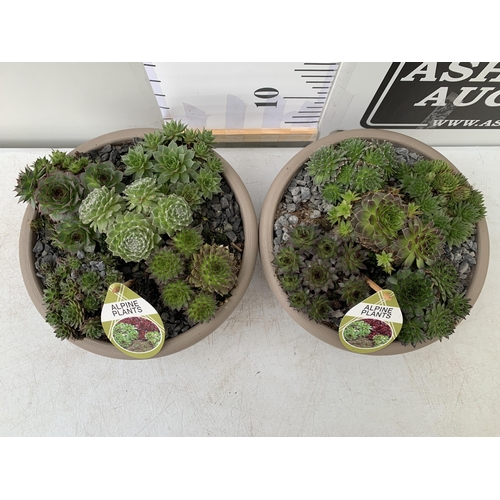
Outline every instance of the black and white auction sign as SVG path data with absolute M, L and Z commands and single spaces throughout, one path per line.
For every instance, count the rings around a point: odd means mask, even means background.
M 400 62 L 392 63 L 386 75 L 372 99 L 360 121 L 361 125 L 366 128 L 408 129 L 491 129 L 500 128 L 500 63 L 492 62 Z

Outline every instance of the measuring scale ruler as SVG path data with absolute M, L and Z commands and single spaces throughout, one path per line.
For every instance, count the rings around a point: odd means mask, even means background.
M 175 63 L 149 62 L 144 64 L 164 120 L 179 120 L 193 128 L 212 130 L 218 142 L 271 142 L 310 141 L 315 140 L 318 134 L 318 126 L 332 85 L 339 67 L 339 63 L 320 62 L 308 63 L 279 62 L 275 63 Z

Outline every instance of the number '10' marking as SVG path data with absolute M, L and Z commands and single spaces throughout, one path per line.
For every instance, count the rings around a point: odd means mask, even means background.
M 279 95 L 279 91 L 277 89 L 269 87 L 258 88 L 254 93 L 255 97 L 262 99 L 271 99 Z M 269 102 L 255 102 L 256 107 L 268 106 L 277 107 L 277 101 L 273 101 Z

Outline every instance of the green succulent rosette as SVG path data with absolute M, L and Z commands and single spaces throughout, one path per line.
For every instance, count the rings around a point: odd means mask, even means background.
M 35 199 L 38 203 L 39 212 L 50 217 L 53 221 L 59 221 L 70 218 L 78 209 L 83 197 L 83 188 L 79 181 L 78 177 L 69 172 L 54 171 L 39 180 L 37 189 L 34 194 Z
M 185 199 L 177 195 L 173 194 L 159 200 L 156 206 L 152 209 L 151 214 L 153 225 L 157 228 L 159 233 L 162 234 L 166 233 L 171 237 L 178 231 L 190 225 L 193 220 L 191 209 Z
M 94 229 L 100 232 L 107 232 L 108 227 L 114 223 L 114 219 L 117 213 L 121 211 L 123 207 L 124 201 L 120 195 L 115 192 L 114 188 L 109 189 L 105 186 L 92 190 L 79 207 L 79 214 L 80 220 L 85 224 L 89 224 Z
M 107 234 L 106 239 L 109 249 L 114 255 L 121 258 L 127 262 L 138 262 L 147 258 L 160 242 L 161 238 L 149 220 L 140 214 L 130 213 L 118 215 L 111 228 Z

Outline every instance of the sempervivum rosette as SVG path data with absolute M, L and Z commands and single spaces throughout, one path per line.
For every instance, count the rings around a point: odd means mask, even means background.
M 116 256 L 120 257 L 127 262 L 138 262 L 149 257 L 152 250 L 157 246 L 161 239 L 151 224 L 149 220 L 138 214 L 130 213 L 123 215 L 118 215 L 114 222 L 112 227 L 107 234 L 106 241 L 111 252 Z

